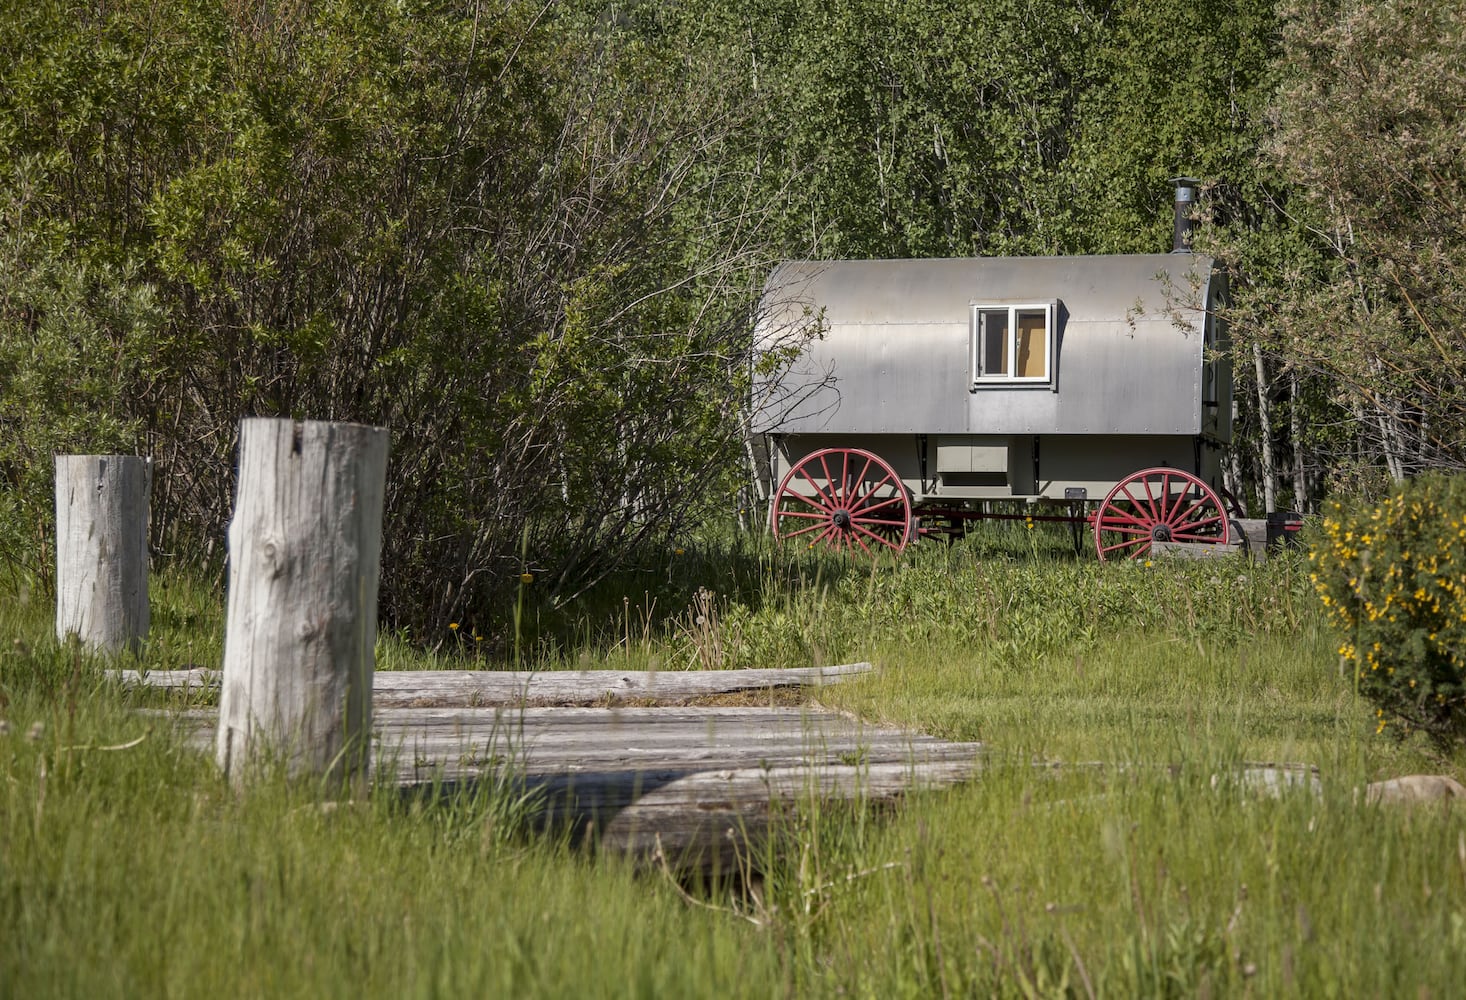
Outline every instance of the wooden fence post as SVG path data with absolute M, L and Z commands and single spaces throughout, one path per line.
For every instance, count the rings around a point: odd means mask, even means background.
M 248 418 L 241 423 L 236 504 L 229 530 L 230 579 L 216 760 L 236 785 L 259 759 L 282 762 L 292 777 L 317 777 L 337 787 L 366 779 L 368 765 L 378 582 L 388 434 L 384 429 L 355 424 Z
M 147 458 L 117 455 L 55 455 L 57 634 L 60 640 L 73 633 L 89 648 L 104 652 L 136 650 L 149 629 L 148 566 L 147 544 L 151 463 Z

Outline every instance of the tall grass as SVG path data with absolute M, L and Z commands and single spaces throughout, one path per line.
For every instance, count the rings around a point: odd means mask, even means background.
M 1100 566 L 1070 553 L 1063 538 L 1016 528 L 870 565 L 722 538 L 688 548 L 647 587 L 600 595 L 555 611 L 571 628 L 554 632 L 542 607 L 533 663 L 549 666 L 795 665 L 870 657 L 876 676 L 817 692 L 821 703 L 955 738 L 987 741 L 990 766 L 968 787 L 914 796 L 889 814 L 810 801 L 783 817 L 743 883 L 685 891 L 658 872 L 638 873 L 530 829 L 511 788 L 430 804 L 379 790 L 360 802 L 324 809 L 310 789 L 268 782 L 240 798 L 160 720 L 106 680 L 100 663 L 50 638 L 50 607 L 32 594 L 0 593 L 0 996 L 190 995 L 995 996 L 1457 995 L 1466 977 L 1466 809 L 1367 805 L 1360 791 L 1376 777 L 1425 770 L 1466 774 L 1466 760 L 1431 757 L 1426 746 L 1377 738 L 1293 562 Z M 147 668 L 217 663 L 223 616 L 209 589 L 164 576 L 154 597 L 154 634 L 141 656 Z M 384 636 L 380 660 L 400 668 L 493 661 L 449 646 L 425 657 L 412 637 Z M 1247 776 L 1250 761 L 1300 761 L 1319 766 L 1319 785 L 1271 793 Z
M 627 868 L 573 852 L 557 840 L 529 837 L 511 792 L 408 803 L 385 788 L 358 802 L 324 807 L 310 789 L 269 781 L 239 798 L 228 789 L 209 758 L 190 749 L 157 717 L 137 714 L 90 660 L 33 634 L 17 636 L 15 615 L 0 612 L 7 645 L 0 661 L 0 860 L 0 995 L 9 997 L 244 996 L 687 996 L 707 992 L 767 997 L 780 979 L 776 951 L 770 939 L 708 911 L 689 911 L 670 885 L 635 879 Z

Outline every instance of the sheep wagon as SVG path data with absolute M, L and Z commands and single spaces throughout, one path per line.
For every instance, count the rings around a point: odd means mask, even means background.
M 766 374 L 756 381 L 750 428 L 759 486 L 778 539 L 859 552 L 899 551 L 920 534 L 959 533 L 972 518 L 1017 517 L 1090 526 L 1100 559 L 1143 556 L 1155 540 L 1226 544 L 1232 529 L 1221 501 L 1221 457 L 1232 436 L 1231 371 L 1217 306 L 1225 294 L 1225 278 L 1209 257 L 1174 251 L 1167 254 L 1068 257 L 794 262 L 778 266 L 764 288 L 756 332 Z

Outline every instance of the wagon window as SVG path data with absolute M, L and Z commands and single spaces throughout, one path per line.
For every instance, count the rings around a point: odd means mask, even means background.
M 974 305 L 973 310 L 973 358 L 974 385 L 1017 382 L 1044 383 L 1050 381 L 1053 333 L 1053 308 L 1049 305 Z

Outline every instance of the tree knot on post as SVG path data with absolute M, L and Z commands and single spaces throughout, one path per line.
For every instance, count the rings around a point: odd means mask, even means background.
M 270 579 L 277 579 L 285 574 L 287 566 L 287 560 L 284 553 L 284 547 L 279 540 L 272 538 L 264 538 L 259 545 L 260 562 Z

